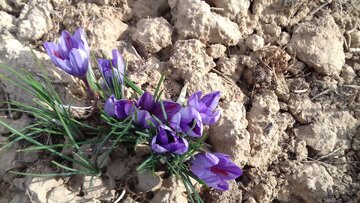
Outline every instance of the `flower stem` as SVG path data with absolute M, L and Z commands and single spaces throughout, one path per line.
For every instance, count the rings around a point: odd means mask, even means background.
M 88 81 L 85 77 L 84 79 L 81 80 L 84 82 L 86 89 L 86 91 L 91 100 L 93 100 L 92 105 L 92 111 L 94 111 L 97 107 L 97 103 L 99 98 L 98 97 L 93 90 L 92 90 Z

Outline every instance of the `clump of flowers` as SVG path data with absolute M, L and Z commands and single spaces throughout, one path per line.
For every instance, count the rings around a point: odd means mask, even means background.
M 35 90 L 35 96 L 42 101 L 38 104 L 46 103 L 42 107 L 41 112 L 33 111 L 34 117 L 41 121 L 34 124 L 37 130 L 43 126 L 45 130 L 40 133 L 62 133 L 69 138 L 70 142 L 62 146 L 74 146 L 77 150 L 75 157 L 81 157 L 80 161 L 54 150 L 52 146 L 48 146 L 39 142 L 31 136 L 19 132 L 0 121 L 4 126 L 8 127 L 17 135 L 33 144 L 59 156 L 73 165 L 81 165 L 86 171 L 77 170 L 69 165 L 54 162 L 54 164 L 64 170 L 70 171 L 66 175 L 81 174 L 88 174 L 97 175 L 101 174 L 101 169 L 104 165 L 106 157 L 102 161 L 93 162 L 91 158 L 87 158 L 79 146 L 84 143 L 95 142 L 96 146 L 95 160 L 102 153 L 108 156 L 120 141 L 135 148 L 141 143 L 149 146 L 151 152 L 142 164 L 138 166 L 138 171 L 147 170 L 156 171 L 159 165 L 165 166 L 166 170 L 183 181 L 191 201 L 202 202 L 201 198 L 193 186 L 190 177 L 207 186 L 220 190 L 229 190 L 228 181 L 233 180 L 242 175 L 242 170 L 232 162 L 230 156 L 220 153 L 207 152 L 203 147 L 207 137 L 204 133 L 205 126 L 213 125 L 220 119 L 221 111 L 217 108 L 222 94 L 218 91 L 204 94 L 200 91 L 193 93 L 185 103 L 179 103 L 169 100 L 162 99 L 160 85 L 165 77 L 160 78 L 158 86 L 154 93 L 143 91 L 128 79 L 125 74 L 126 64 L 123 58 L 117 49 L 112 50 L 112 59 L 96 59 L 101 77 L 100 81 L 96 81 L 90 65 L 90 50 L 83 31 L 80 27 L 72 36 L 68 31 L 63 31 L 58 43 L 48 42 L 43 45 L 55 66 L 83 81 L 90 97 L 95 100 L 98 111 L 102 119 L 101 126 L 95 126 L 83 123 L 72 116 L 68 105 L 63 104 L 50 84 L 46 87 Z M 98 134 L 98 141 L 86 141 L 86 132 L 90 129 Z M 134 91 L 132 98 L 126 98 L 124 92 L 125 87 Z M 38 87 L 40 83 L 35 80 L 24 80 L 33 88 Z M 111 144 L 110 150 L 104 152 L 102 147 L 107 143 Z M 96 100 L 97 96 L 103 99 L 101 103 Z

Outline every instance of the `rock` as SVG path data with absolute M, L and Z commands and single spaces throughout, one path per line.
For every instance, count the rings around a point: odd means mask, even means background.
M 224 202 L 229 203 L 242 202 L 243 198 L 243 193 L 241 189 L 239 189 L 239 187 L 235 181 L 229 181 L 229 190 L 225 191 L 213 190 L 206 190 L 205 193 L 201 195 L 204 199 L 203 198 L 204 202 Z
M 134 200 L 130 197 L 128 197 L 121 202 L 123 203 L 138 203 L 138 202 Z
M 4 34 L 0 36 L 0 63 L 5 65 L 18 71 L 24 68 L 30 73 L 37 75 L 42 75 L 40 70 L 29 47 L 23 45 L 10 34 Z M 40 62 L 43 63 L 46 68 L 46 72 L 52 81 L 57 82 L 61 81 L 60 85 L 55 85 L 55 88 L 61 86 L 61 88 L 56 89 L 64 101 L 68 101 L 71 99 L 71 95 L 68 90 L 63 87 L 66 85 L 72 86 L 71 85 L 75 84 L 75 80 L 71 78 L 68 74 L 58 68 L 55 68 L 47 55 L 38 51 L 34 50 L 35 55 L 39 58 Z M 32 101 L 33 97 L 26 91 L 15 85 L 11 82 L 4 80 L 0 81 L 4 84 L 4 91 L 9 94 L 9 100 L 21 102 L 21 103 L 33 105 Z M 18 78 L 17 80 L 15 75 L 1 67 L 0 73 L 14 81 L 21 82 Z M 74 85 L 74 90 L 80 88 L 77 83 L 75 87 Z M 73 100 L 73 105 L 77 105 L 76 101 Z M 42 78 L 38 77 L 37 79 L 41 80 Z
M 24 5 L 26 0 L 3 0 L 5 1 L 0 1 L 0 10 L 8 13 L 12 13 L 18 15 L 21 11 Z
M 157 53 L 162 49 L 172 44 L 172 35 L 173 29 L 170 23 L 162 17 L 157 18 L 151 18 L 143 19 L 139 20 L 137 24 L 132 38 L 137 44 L 143 48 L 148 52 L 153 53 Z
M 129 75 L 129 79 L 131 79 L 135 84 L 139 86 L 144 87 L 143 90 L 150 91 L 154 91 L 161 77 L 161 73 L 169 66 L 164 62 L 160 62 L 160 60 L 155 57 L 150 57 L 150 58 L 146 60 L 145 64 L 139 66 L 139 68 L 133 70 Z M 151 80 L 147 79 L 151 77 Z
M 308 151 L 306 147 L 306 142 L 304 141 L 300 141 L 296 143 L 295 153 L 296 155 L 296 159 L 299 160 L 306 160 L 306 159 L 308 156 Z
M 133 4 L 134 15 L 139 19 L 148 17 L 152 18 L 156 17 L 160 17 L 162 14 L 163 13 L 169 9 L 169 4 L 168 6 L 167 0 L 136 0 Z
M 295 30 L 290 42 L 289 51 L 297 56 L 301 60 L 311 67 L 316 71 L 321 74 L 330 75 L 339 75 L 345 62 L 345 55 L 343 49 L 343 37 L 339 29 L 332 16 L 328 15 L 327 16 L 316 19 L 310 22 L 306 22 L 299 25 Z M 329 43 L 330 40 L 333 43 Z
M 310 125 L 301 126 L 294 129 L 294 133 L 297 139 L 305 141 L 308 146 L 319 152 L 320 155 L 324 155 L 331 152 L 334 148 L 337 141 L 337 137 L 336 133 L 329 129 L 328 130 L 328 126 L 323 125 L 309 124 Z
M 240 56 L 236 55 L 231 55 L 230 58 L 224 57 L 220 58 L 216 65 L 217 69 L 219 70 L 227 76 L 235 81 L 237 81 L 239 80 L 244 69 L 244 68 L 240 62 Z
M 305 69 L 306 65 L 301 61 L 296 61 L 288 67 L 288 73 L 289 71 L 292 75 L 296 76 L 300 75 L 303 70 Z
M 226 47 L 224 45 L 220 44 L 214 44 L 210 45 L 210 47 L 206 49 L 206 53 L 210 56 L 215 59 L 217 59 L 221 57 L 224 57 L 226 49 Z
M 24 203 L 31 203 L 31 202 L 28 197 L 24 194 L 16 194 L 11 200 L 9 203 L 21 203 L 19 202 Z
M 102 202 L 109 201 L 114 198 L 115 198 L 115 190 L 111 190 L 106 187 L 100 177 L 90 176 L 85 176 L 82 188 L 82 192 L 84 193 L 83 201 L 98 203 Z
M 234 82 L 226 80 L 222 77 L 214 73 L 209 73 L 198 80 L 191 80 L 189 83 L 188 90 L 188 94 L 190 94 L 201 90 L 205 93 L 207 93 L 215 91 L 220 91 L 221 93 L 222 99 L 226 102 L 234 101 L 241 102 L 244 100 L 244 95 L 240 89 Z
M 240 32 L 237 24 L 230 21 L 230 19 L 221 16 L 217 14 L 211 12 L 210 6 L 204 1 L 198 0 L 167 0 L 171 8 L 171 11 L 174 22 L 174 26 L 178 33 L 180 38 L 185 39 L 193 38 L 198 39 L 203 42 L 215 43 L 220 43 L 224 45 L 234 45 L 238 43 L 241 37 L 241 33 Z
M 192 39 L 190 40 L 178 40 L 175 44 L 169 61 L 173 68 L 171 71 L 172 72 L 171 77 L 178 79 L 180 77 L 188 81 L 197 81 L 212 69 L 215 65 L 211 57 L 206 54 L 205 49 L 205 45 L 198 40 Z
M 113 45 L 114 42 L 124 37 L 124 36 L 127 32 L 128 28 L 128 25 L 124 23 L 120 20 L 111 16 L 107 17 L 109 18 L 103 18 L 97 22 L 93 24 L 92 32 L 94 35 L 93 39 L 91 43 L 95 45 L 96 46 L 104 46 Z
M 326 170 L 323 166 L 313 162 L 314 163 L 301 164 L 294 166 L 294 172 L 287 177 L 289 183 L 292 196 L 296 199 L 301 198 L 305 202 L 322 202 L 322 199 L 329 196 L 333 193 L 333 188 L 334 184 L 333 179 Z
M 342 71 L 340 76 L 344 79 L 346 85 L 347 84 L 351 84 L 354 80 L 356 76 L 357 78 L 357 75 L 352 67 L 346 64 L 343 67 Z
M 281 27 L 276 25 L 275 23 L 271 23 L 269 24 L 265 24 L 264 26 L 264 30 L 265 34 L 268 34 L 274 37 L 279 37 L 282 32 L 281 29 Z
M 296 120 L 302 124 L 304 124 L 312 122 L 314 118 L 315 117 L 314 110 L 320 110 L 321 108 L 321 104 L 312 102 L 310 98 L 306 95 L 292 95 L 288 102 L 289 108 L 290 113 L 296 118 Z M 296 81 L 294 82 L 298 83 L 300 82 Z M 291 84 L 290 87 L 291 89 Z
M 281 130 L 276 119 L 276 115 L 280 109 L 278 102 L 277 97 L 273 92 L 269 92 L 259 95 L 255 96 L 253 101 L 251 111 L 247 114 L 247 118 L 249 123 L 247 128 L 250 134 L 251 157 L 249 159 L 250 165 L 257 167 L 261 166 L 265 166 L 273 161 L 277 159 L 277 155 L 281 149 L 278 145 L 280 138 Z
M 163 188 L 158 191 L 155 195 L 153 199 L 151 199 L 150 203 L 186 203 L 188 202 L 187 199 L 186 195 L 183 193 L 185 190 L 184 186 L 180 187 L 180 185 L 175 185 L 175 187 L 167 188 Z
M 27 115 L 26 114 L 22 114 L 21 118 L 20 118 L 16 120 L 4 118 L 0 118 L 0 120 L 8 124 L 15 129 L 20 130 L 30 125 L 33 120 Z M 12 132 L 9 129 L 4 126 L 0 125 L 0 134 L 6 134 Z
M 229 19 L 234 20 L 237 18 L 235 17 L 240 17 L 244 16 L 248 14 L 248 10 L 250 6 L 250 0 L 212 0 L 215 6 L 221 8 L 223 8 L 223 10 L 219 10 L 219 13 L 226 17 L 231 18 Z
M 52 28 L 52 23 L 50 15 L 53 11 L 53 8 L 49 1 L 42 0 L 38 0 L 34 1 L 31 1 L 24 6 L 18 19 L 19 20 L 17 36 L 23 40 L 35 40 L 39 39 Z
M 353 31 L 355 32 L 350 33 L 351 40 L 351 44 L 350 47 L 355 48 L 360 48 L 360 31 L 358 30 Z
M 40 177 L 42 178 L 32 178 L 28 186 L 27 193 L 30 199 L 34 202 L 44 203 L 49 202 L 55 202 L 64 203 L 73 201 L 75 197 L 75 194 L 70 191 L 65 187 L 64 182 L 62 179 L 56 180 L 52 178 L 46 178 Z
M 356 132 L 357 127 L 360 125 L 360 122 L 356 119 L 347 111 L 336 111 L 334 112 L 320 112 L 315 114 L 315 120 L 311 124 L 300 126 L 294 129 L 294 133 L 298 140 L 302 140 L 306 142 L 306 144 L 318 152 L 319 155 L 325 155 L 335 150 L 335 148 L 341 148 L 342 150 L 351 149 L 351 141 L 350 139 Z
M 293 0 L 254 0 L 251 7 L 252 9 L 252 14 L 259 16 L 260 20 L 266 23 L 274 22 L 280 26 L 286 26 L 290 24 L 292 25 L 297 23 L 311 11 L 307 6 L 303 5 L 303 1 Z M 301 17 L 297 17 L 298 14 Z M 286 2 L 291 2 L 290 4 Z
M 10 148 L 0 151 L 0 164 L 1 162 L 0 169 L 0 180 L 5 175 L 8 170 L 13 168 L 13 162 L 15 161 L 16 157 L 17 150 L 18 144 L 15 144 L 10 147 Z
M 141 173 L 136 174 L 138 175 L 137 176 L 138 183 L 136 187 L 138 191 L 142 192 L 146 192 L 151 190 L 155 190 L 158 189 L 161 183 L 161 181 L 160 177 L 155 174 L 151 171 L 145 171 Z
M 256 51 L 264 47 L 264 43 L 265 43 L 263 38 L 256 34 L 254 34 L 250 36 L 246 39 L 245 43 L 247 47 L 254 51 Z
M 285 76 L 282 74 L 280 74 L 276 76 L 275 84 L 276 84 L 275 88 L 275 92 L 279 99 L 283 101 L 288 101 L 290 97 L 290 91 L 285 79 Z
M 248 161 L 250 153 L 250 135 L 246 129 L 247 125 L 246 114 L 245 108 L 243 104 L 237 101 L 232 101 L 230 102 L 222 103 L 221 105 L 222 115 L 218 122 L 212 126 L 210 126 L 209 136 L 209 140 L 213 147 L 216 152 L 220 152 L 231 155 L 235 163 L 241 166 L 245 165 Z
M 261 177 L 261 182 L 258 182 L 260 183 L 254 185 L 251 189 L 253 195 L 257 201 L 258 202 L 271 202 L 274 196 L 276 195 L 277 191 L 276 192 L 277 188 L 276 187 L 278 183 L 276 177 L 272 175 L 266 174 L 265 177 Z
M 282 32 L 276 42 L 278 45 L 282 46 L 287 45 L 290 41 L 291 37 L 290 36 L 287 32 Z
M 16 26 L 14 25 L 15 17 L 5 12 L 0 10 L 0 34 L 4 33 L 6 31 L 13 33 L 17 30 Z

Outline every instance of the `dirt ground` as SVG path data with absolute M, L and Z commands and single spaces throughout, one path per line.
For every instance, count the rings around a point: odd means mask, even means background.
M 42 46 L 45 41 L 52 41 L 58 38 L 62 30 L 74 31 L 80 26 L 85 29 L 89 43 L 96 56 L 110 55 L 112 48 L 118 48 L 128 62 L 128 76 L 145 90 L 154 91 L 161 74 L 166 73 L 164 97 L 176 99 L 184 85 L 188 87 L 188 95 L 198 90 L 206 92 L 219 90 L 223 93 L 220 105 L 223 113 L 219 123 L 205 130 L 209 135 L 209 143 L 214 151 L 230 154 L 235 162 L 243 168 L 244 174 L 231 184 L 231 190 L 223 192 L 197 187 L 206 203 L 230 202 L 260 203 L 265 202 L 360 202 L 360 1 L 354 0 L 119 0 L 0 0 L 0 62 L 16 69 L 25 68 L 34 74 L 38 74 L 30 49 L 43 61 L 59 92 L 67 102 L 78 105 L 84 105 L 83 90 L 74 79 L 65 74 L 52 65 Z M 187 202 L 184 186 L 179 181 L 164 174 L 154 176 L 150 173 L 139 174 L 134 171 L 148 150 L 145 146 L 134 152 L 127 150 L 125 146 L 120 146 L 112 153 L 103 175 L 94 179 L 90 186 L 90 177 L 76 176 L 64 178 L 37 178 L 18 176 L 6 173 L 10 170 L 49 172 L 55 170 L 46 163 L 55 157 L 45 153 L 17 153 L 16 149 L 25 143 L 20 143 L 0 153 L 0 203 L 37 202 L 121 202 L 125 203 L 144 202 L 160 203 Z M 13 100 L 29 103 L 31 97 L 8 81 L 1 81 L 0 104 L 2 109 L 8 108 L 4 101 Z M 32 119 L 28 115 L 14 114 L 12 119 L 1 112 L 2 119 L 19 129 L 30 124 Z M 0 126 L 0 144 L 9 135 L 9 131 Z M 10 77 L 14 77 L 1 68 L 0 73 Z M 82 146 L 91 152 L 92 146 Z

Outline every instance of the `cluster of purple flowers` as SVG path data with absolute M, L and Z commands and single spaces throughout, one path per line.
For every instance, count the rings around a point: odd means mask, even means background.
M 187 138 L 196 139 L 202 137 L 205 125 L 212 125 L 216 123 L 220 117 L 222 111 L 216 110 L 221 96 L 219 91 L 213 92 L 202 96 L 202 92 L 198 91 L 190 96 L 186 106 L 183 106 L 178 103 L 167 100 L 157 100 L 148 92 L 144 92 L 137 101 L 124 98 L 117 98 L 113 94 L 104 102 L 104 110 L 106 114 L 120 121 L 129 118 L 141 129 L 145 129 L 152 128 L 156 129 L 156 133 L 153 137 L 150 144 L 153 152 L 158 154 L 171 153 L 175 155 L 182 155 L 188 152 L 189 148 L 189 142 Z M 51 42 L 47 42 L 44 46 L 53 63 L 64 71 L 85 81 L 87 72 L 90 67 L 90 50 L 83 31 L 80 27 L 72 36 L 68 31 L 63 31 L 58 44 Z M 221 190 L 228 190 L 228 185 L 227 181 L 239 177 L 242 173 L 241 169 L 232 162 L 229 156 L 219 153 L 198 153 L 190 162 L 190 169 L 196 176 L 204 181 L 209 186 Z M 112 59 L 98 59 L 97 61 L 106 84 L 111 89 L 122 86 L 124 82 L 124 75 L 125 65 L 124 60 L 117 49 L 112 50 Z

